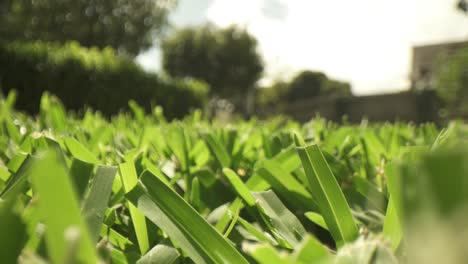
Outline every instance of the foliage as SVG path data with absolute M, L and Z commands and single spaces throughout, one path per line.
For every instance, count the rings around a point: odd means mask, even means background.
M 73 0 L 39 0 L 35 1 L 25 0 L 2 0 L 0 7 L 0 22 L 2 26 L 0 30 L 0 39 L 11 41 L 16 40 L 34 40 L 51 41 L 64 43 L 71 40 L 76 41 L 86 47 L 97 47 L 102 48 L 110 46 L 119 51 L 133 56 L 152 45 L 155 37 L 161 34 L 168 23 L 168 13 L 174 5 L 174 1 L 168 0 Z
M 436 88 L 438 94 L 443 100 L 451 114 L 460 114 L 464 115 L 468 114 L 468 48 L 465 48 L 458 51 L 454 54 L 445 58 L 440 65 L 436 77 Z
M 306 71 L 302 71 L 295 76 L 291 81 L 289 87 L 289 91 L 286 98 L 290 101 L 295 101 L 300 99 L 313 97 L 321 95 L 325 90 L 327 79 L 326 74 L 319 72 Z
M 466 13 L 468 12 L 468 2 L 467 4 L 466 0 L 459 0 L 457 6 L 457 8 Z
M 168 122 L 156 112 L 146 115 L 136 104 L 132 104 L 132 115 L 122 113 L 108 120 L 88 109 L 82 118 L 67 114 L 62 104 L 46 94 L 41 99 L 41 113 L 35 118 L 14 110 L 15 96 L 11 93 L 0 104 L 0 246 L 0 254 L 6 262 L 37 263 L 98 263 L 296 263 L 466 263 L 468 259 L 466 248 L 466 219 L 468 212 L 468 147 L 468 126 L 454 122 L 441 131 L 431 123 L 420 125 L 401 123 L 338 125 L 319 118 L 301 125 L 286 119 L 239 121 L 228 126 L 203 119 L 198 111 L 177 122 Z
M 213 95 L 222 96 L 245 95 L 245 93 L 253 88 L 258 80 L 261 76 L 263 70 L 263 66 L 261 57 L 257 51 L 257 40 L 245 30 L 234 26 L 221 29 L 209 24 L 200 27 L 181 29 L 163 41 L 161 46 L 162 52 L 162 63 L 164 70 L 172 76 L 177 77 L 188 77 L 202 80 L 209 84 Z
M 282 103 L 281 99 L 285 97 L 289 89 L 289 83 L 283 80 L 276 80 L 270 85 L 265 87 L 261 87 L 256 90 L 256 101 L 257 105 L 262 106 L 273 105 L 277 107 Z
M 332 95 L 347 96 L 351 95 L 351 86 L 347 83 L 329 79 L 324 73 L 305 70 L 299 73 L 291 80 L 286 97 L 288 101 L 294 101 L 299 100 L 305 98 L 309 98 L 318 96 L 323 95 Z
M 57 95 L 69 109 L 78 110 L 87 105 L 108 115 L 113 114 L 126 107 L 130 99 L 135 101 L 142 105 L 145 109 L 150 110 L 152 106 L 159 105 L 163 106 L 168 117 L 181 117 L 192 108 L 202 108 L 207 91 L 205 85 L 196 81 L 174 80 L 161 78 L 154 74 L 145 72 L 131 60 L 117 56 L 110 47 L 103 50 L 84 48 L 73 42 L 63 45 L 39 42 L 27 43 L 14 42 L 6 45 L 0 45 L 0 83 L 4 92 L 15 88 L 19 93 L 17 104 L 19 108 L 34 113 L 39 110 L 38 99 L 45 90 Z
M 347 96 L 351 96 L 352 95 L 350 83 L 344 82 L 341 81 L 328 79 L 326 86 L 325 95 Z
M 322 72 L 316 72 L 305 70 L 298 74 L 289 81 L 281 80 L 274 81 L 270 86 L 257 89 L 256 103 L 260 106 L 272 105 L 276 108 L 295 101 L 305 99 L 321 96 L 331 96 L 344 97 L 351 96 L 351 87 L 349 83 L 336 80 L 330 79 Z

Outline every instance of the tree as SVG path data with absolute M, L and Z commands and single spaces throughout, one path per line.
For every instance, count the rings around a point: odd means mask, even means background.
M 457 8 L 466 13 L 468 13 L 468 4 L 466 0 L 459 0 L 458 5 L 457 3 Z
M 155 37 L 160 36 L 168 24 L 168 13 L 175 5 L 175 0 L 32 0 L 0 0 L 0 40 L 34 40 L 51 41 L 63 43 L 72 40 L 78 41 L 83 46 L 88 47 L 95 46 L 101 48 L 110 46 L 122 53 L 133 56 L 152 45 Z
M 326 75 L 320 72 L 316 72 L 307 70 L 301 72 L 293 78 L 289 86 L 289 90 L 287 96 L 288 101 L 295 101 L 300 99 L 313 97 L 321 95 L 325 91 L 327 82 L 328 79 Z
M 440 65 L 436 75 L 436 90 L 440 98 L 445 102 L 448 111 L 452 114 L 468 115 L 468 48 L 465 48 L 458 51 L 451 56 L 445 58 Z
M 326 93 L 327 95 L 344 96 L 351 96 L 352 94 L 351 90 L 351 86 L 348 82 L 344 82 L 335 80 L 331 80 L 329 79 L 327 83 L 326 89 Z
M 199 79 L 204 81 L 211 86 L 211 91 L 213 96 L 232 97 L 240 96 L 252 91 L 260 77 L 263 71 L 263 64 L 261 56 L 257 51 L 257 40 L 245 30 L 234 26 L 222 29 L 209 24 L 200 27 L 194 27 L 182 29 L 176 32 L 168 38 L 162 41 L 162 64 L 165 71 L 175 77 L 186 77 Z
M 351 87 L 349 83 L 339 81 L 328 78 L 324 73 L 320 72 L 305 70 L 296 75 L 291 81 L 285 96 L 288 101 L 292 101 L 319 96 L 351 96 Z
M 269 86 L 259 87 L 256 91 L 256 104 L 261 107 L 269 106 L 273 106 L 278 107 L 282 102 L 283 104 L 285 96 L 289 90 L 289 83 L 282 79 L 278 79 L 273 81 Z

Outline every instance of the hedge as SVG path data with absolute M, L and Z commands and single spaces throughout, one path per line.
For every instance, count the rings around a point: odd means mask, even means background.
M 146 72 L 130 59 L 118 56 L 112 49 L 108 48 L 101 50 L 94 48 L 84 48 L 74 41 L 64 45 L 54 43 L 34 42 L 14 42 L 0 45 L 0 88 L 6 93 L 13 89 L 19 92 L 16 107 L 31 113 L 38 113 L 41 94 L 47 91 L 59 97 L 67 108 L 73 110 L 81 110 L 85 105 L 108 115 L 114 114 L 127 107 L 129 100 L 133 100 L 143 107 L 148 110 L 157 105 L 162 106 L 167 117 L 172 118 L 181 117 L 193 108 L 199 108 L 203 106 L 208 92 L 207 86 L 201 82 L 186 80 L 177 80 L 166 78 L 162 78 L 155 74 Z

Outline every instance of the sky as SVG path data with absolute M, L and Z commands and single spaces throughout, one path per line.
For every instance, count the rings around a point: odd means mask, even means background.
M 177 28 L 210 22 L 221 27 L 237 24 L 246 29 L 258 39 L 260 51 L 266 64 L 265 76 L 260 82 L 267 83 L 277 79 L 287 79 L 302 70 L 322 71 L 331 78 L 351 82 L 353 93 L 359 95 L 395 92 L 408 89 L 412 51 L 412 46 L 447 42 L 468 40 L 468 16 L 455 9 L 456 0 L 300 0 L 179 0 L 179 5 L 171 16 L 171 22 Z M 160 51 L 155 47 L 137 57 L 138 62 L 149 70 L 160 71 Z

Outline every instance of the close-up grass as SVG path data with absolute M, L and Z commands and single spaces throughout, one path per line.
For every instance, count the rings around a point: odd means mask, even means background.
M 318 117 L 304 124 L 280 117 L 265 121 L 253 119 L 225 124 L 204 118 L 201 112 L 196 111 L 179 121 L 167 121 L 158 109 L 148 114 L 136 104 L 130 103 L 132 112 L 105 118 L 98 112 L 69 113 L 55 97 L 46 94 L 42 95 L 39 115 L 33 116 L 14 110 L 15 97 L 13 92 L 0 102 L 0 255 L 1 263 L 334 263 L 468 263 L 468 229 L 466 224 L 468 203 L 468 127 L 461 122 L 452 121 L 444 126 L 400 122 L 384 123 L 337 124 Z

